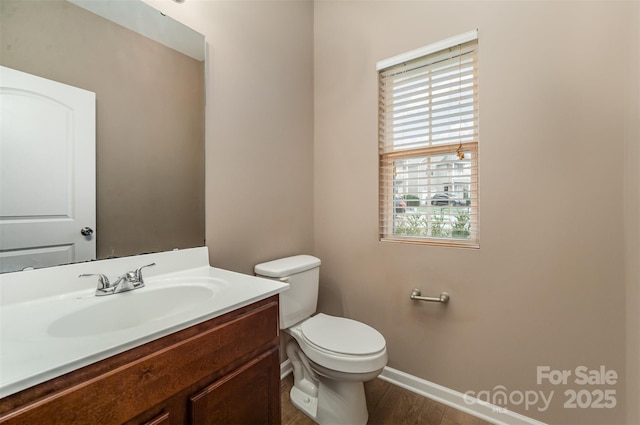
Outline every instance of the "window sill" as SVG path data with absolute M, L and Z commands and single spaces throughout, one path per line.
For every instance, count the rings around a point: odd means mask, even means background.
M 466 242 L 455 240 L 440 240 L 430 239 L 420 240 L 412 238 L 393 237 L 393 238 L 385 237 L 387 238 L 380 238 L 379 241 L 385 243 L 393 243 L 406 244 L 421 245 L 440 246 L 447 247 L 480 249 L 479 243 L 475 242 Z

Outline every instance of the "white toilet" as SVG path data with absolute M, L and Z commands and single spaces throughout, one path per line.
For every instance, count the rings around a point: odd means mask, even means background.
M 294 384 L 290 394 L 292 403 L 312 419 L 322 425 L 363 425 L 367 423 L 368 417 L 363 383 L 378 376 L 387 362 L 386 344 L 383 336 L 376 330 L 355 320 L 321 314 L 314 315 L 317 304 L 320 259 L 307 255 L 297 255 L 260 264 L 253 269 L 258 276 L 285 281 L 291 285 L 290 289 L 280 294 L 280 328 L 295 339 L 287 343 L 286 352 L 293 366 Z

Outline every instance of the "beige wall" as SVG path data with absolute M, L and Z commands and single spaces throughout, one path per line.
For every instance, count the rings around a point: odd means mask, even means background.
M 628 14 L 630 31 L 628 56 L 627 54 L 629 86 L 627 90 L 627 100 L 625 134 L 625 238 L 626 264 L 626 281 L 627 289 L 626 293 L 627 355 L 627 389 L 629 401 L 627 423 L 632 424 L 640 424 L 640 393 L 640 118 L 640 2 L 634 2 L 632 11 Z
M 630 2 L 457 2 L 321 1 L 315 1 L 314 23 L 315 121 L 315 254 L 322 259 L 320 310 L 358 319 L 379 329 L 387 337 L 390 366 L 461 392 L 490 390 L 501 384 L 508 390 L 556 390 L 547 413 L 510 404 L 507 408 L 553 424 L 592 424 L 625 422 L 625 260 L 623 216 L 625 76 Z M 380 243 L 377 236 L 377 112 L 376 61 L 476 28 L 480 31 L 480 132 L 481 248 L 477 250 Z M 616 409 L 563 409 L 565 386 L 536 385 L 536 366 L 549 366 L 554 369 L 574 369 L 581 364 L 595 369 L 602 365 L 618 374 Z M 452 295 L 449 307 L 409 301 L 409 291 L 416 286 L 429 296 L 445 290 Z
M 254 265 L 270 259 L 302 253 L 313 253 L 313 5 L 311 1 L 188 1 L 182 5 L 167 1 L 144 0 L 207 36 L 208 47 L 206 143 L 206 239 L 213 265 L 252 274 Z
M 0 64 L 36 75 L 96 92 L 96 124 L 97 214 L 96 237 L 98 258 L 200 246 L 204 244 L 204 70 L 202 63 L 148 39 L 62 0 L 37 0 L 26 1 L 2 0 L 0 4 L 1 29 Z

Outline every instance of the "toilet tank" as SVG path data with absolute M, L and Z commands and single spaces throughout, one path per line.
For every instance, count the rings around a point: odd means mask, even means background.
M 290 284 L 290 288 L 280 294 L 280 328 L 285 329 L 311 316 L 316 311 L 319 285 L 319 267 L 321 263 L 320 259 L 309 255 L 298 255 L 266 262 L 256 265 L 254 271 L 257 276 L 284 281 Z

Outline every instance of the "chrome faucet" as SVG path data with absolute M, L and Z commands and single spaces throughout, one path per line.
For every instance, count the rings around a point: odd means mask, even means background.
M 108 277 L 103 274 L 82 274 L 78 276 L 80 277 L 98 276 L 98 285 L 96 289 L 95 296 L 101 296 L 110 295 L 128 291 L 144 287 L 144 282 L 142 274 L 142 269 L 146 267 L 155 266 L 155 262 L 147 265 L 140 267 L 134 271 L 130 271 L 118 277 L 116 281 L 112 284 L 109 281 Z

